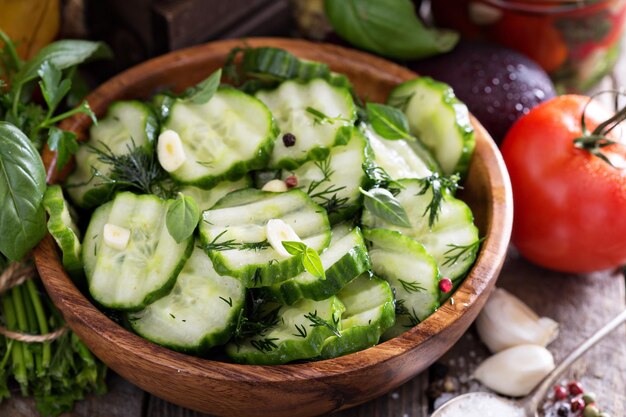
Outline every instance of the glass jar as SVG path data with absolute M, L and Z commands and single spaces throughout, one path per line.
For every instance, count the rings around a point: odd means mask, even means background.
M 439 26 L 455 28 L 468 37 L 487 39 L 522 52 L 540 64 L 551 76 L 559 92 L 583 92 L 590 88 L 612 69 L 619 56 L 626 12 L 626 0 L 430 0 L 434 19 Z

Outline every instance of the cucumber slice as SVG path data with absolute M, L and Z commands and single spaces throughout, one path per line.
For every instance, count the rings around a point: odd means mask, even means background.
M 84 238 L 83 260 L 90 293 L 97 302 L 106 307 L 131 311 L 140 309 L 167 294 L 175 284 L 176 278 L 193 249 L 193 236 L 179 244 L 171 237 L 165 224 L 165 218 L 169 206 L 174 200 L 162 200 L 152 195 L 138 195 L 128 192 L 117 193 L 114 200 L 97 208 L 92 216 Z M 111 224 L 130 230 L 129 242 L 124 250 L 117 250 L 104 242 L 104 224 Z
M 71 276 L 81 276 L 83 269 L 83 263 L 81 257 L 82 246 L 80 240 L 80 233 L 71 216 L 68 204 L 64 197 L 61 186 L 57 185 L 49 185 L 43 199 L 43 204 L 48 214 L 49 218 L 47 224 L 48 230 L 55 240 L 62 253 L 62 262 L 64 267 Z
M 422 142 L 433 154 L 439 163 L 444 174 L 448 175 L 459 172 L 462 176 L 466 174 L 475 145 L 474 131 L 470 121 L 467 106 L 456 98 L 452 89 L 449 85 L 435 81 L 428 77 L 420 77 L 401 84 L 396 87 L 389 96 L 388 103 L 403 110 L 408 119 L 411 133 L 418 137 Z
M 348 140 L 350 132 L 341 128 L 353 125 L 356 118 L 356 109 L 350 92 L 347 88 L 337 87 L 322 79 L 314 79 L 306 83 L 299 82 L 295 80 L 283 82 L 277 89 L 268 91 L 264 90 L 257 92 L 256 96 L 268 106 L 272 112 L 280 130 L 270 161 L 270 167 L 294 169 L 308 160 L 322 160 L 327 157 L 331 147 Z M 283 142 L 283 136 L 288 133 L 296 137 L 294 145 L 288 146 Z M 307 108 L 320 112 L 330 118 L 326 120 L 321 120 L 312 113 Z
M 247 189 L 234 192 L 221 199 L 212 209 L 204 212 L 199 226 L 201 239 L 219 274 L 240 278 L 247 287 L 257 287 L 271 285 L 296 276 L 304 270 L 301 255 L 284 258 L 267 243 L 266 224 L 271 219 L 281 219 L 292 228 L 301 240 L 308 246 L 319 252 L 328 246 L 330 239 L 330 227 L 327 215 L 321 207 L 312 201 L 308 195 L 298 189 L 282 193 L 266 192 L 254 189 Z
M 436 261 L 424 248 L 420 243 L 398 232 L 386 229 L 372 229 L 364 231 L 364 236 L 372 244 L 369 251 L 374 273 L 389 282 L 395 294 L 397 320 L 394 326 L 390 331 L 394 336 L 407 330 L 425 319 L 436 310 L 439 305 L 440 290 L 438 284 L 440 278 Z
M 298 182 L 297 187 L 306 192 L 317 203 L 324 207 L 328 214 L 332 225 L 352 217 L 361 207 L 362 195 L 359 191 L 359 187 L 364 187 L 368 181 L 367 177 L 363 169 L 363 165 L 368 159 L 370 153 L 366 139 L 355 127 L 347 144 L 333 147 L 328 155 L 324 160 L 307 162 L 295 170 L 282 170 L 282 178 L 285 179 L 290 176 L 295 176 Z
M 149 305 L 145 309 L 128 315 L 129 322 L 133 330 L 143 337 L 156 343 L 178 351 L 200 354 L 206 353 L 211 347 L 226 343 L 231 337 L 245 300 L 245 289 L 239 280 L 231 277 L 218 275 L 214 269 L 211 261 L 201 248 L 196 247 L 177 278 L 175 286 L 169 294 Z
M 396 197 L 406 211 L 412 227 L 408 228 L 396 226 L 372 215 L 369 211 L 364 210 L 362 220 L 363 227 L 374 228 L 385 228 L 399 231 L 423 244 L 426 249 L 436 260 L 442 276 L 449 277 L 456 285 L 470 268 L 474 262 L 477 255 L 480 241 L 478 229 L 474 224 L 473 214 L 468 206 L 462 201 L 444 192 L 440 214 L 432 227 L 429 226 L 428 206 L 431 202 L 433 197 L 431 187 L 427 190 L 425 194 L 419 195 L 422 188 L 422 181 L 413 179 L 399 181 L 404 187 Z
M 90 147 L 105 151 L 109 149 L 114 155 L 123 155 L 128 153 L 132 146 L 144 149 L 147 154 L 152 153 L 158 127 L 157 118 L 147 105 L 138 101 L 119 101 L 112 103 L 105 118 L 99 120 L 98 124 L 91 127 L 89 141 L 79 147 L 75 157 L 76 167 L 74 171 L 68 178 L 66 187 L 73 202 L 80 207 L 91 208 L 99 205 L 111 199 L 113 186 L 94 176 L 94 172 L 98 172 L 107 177 L 112 166 L 99 160 L 99 156 Z
M 213 207 L 215 203 L 228 194 L 237 190 L 252 187 L 252 182 L 251 177 L 247 175 L 238 180 L 232 181 L 223 181 L 209 189 L 204 189 L 188 185 L 182 186 L 179 191 L 185 195 L 193 197 L 201 211 L 207 210 Z
M 390 285 L 385 281 L 374 276 L 370 277 L 369 274 L 363 274 L 345 286 L 337 295 L 346 307 L 341 319 L 341 337 L 333 335 L 326 340 L 322 348 L 321 358 L 325 359 L 332 358 L 355 352 L 376 345 L 379 341 L 381 335 L 395 323 L 395 309 L 394 296 Z
M 205 104 L 195 104 L 181 100 L 176 100 L 169 110 L 169 114 L 161 130 L 169 129 L 177 132 L 181 139 L 186 159 L 182 166 L 171 173 L 172 178 L 182 183 L 194 185 L 204 188 L 209 188 L 223 180 L 236 180 L 244 176 L 248 171 L 265 167 L 272 149 L 277 132 L 270 111 L 260 100 L 232 88 L 222 88 Z
M 301 359 L 309 359 L 319 356 L 325 340 L 333 334 L 333 329 L 338 332 L 341 330 L 340 318 L 345 308 L 339 299 L 334 296 L 322 301 L 303 300 L 292 306 L 282 306 L 278 311 L 276 324 L 268 329 L 261 335 L 247 338 L 236 343 L 231 341 L 226 347 L 226 353 L 237 363 L 265 365 L 282 364 Z
M 441 170 L 436 161 L 427 149 L 416 139 L 413 141 L 408 141 L 403 139 L 393 140 L 388 140 L 383 138 L 379 135 L 368 125 L 363 125 L 362 129 L 372 149 L 375 156 L 374 161 L 376 165 L 384 169 L 392 179 L 417 178 L 423 178 Z
M 342 224 L 332 228 L 332 236 L 329 246 L 320 256 L 325 272 L 326 279 L 318 278 L 305 271 L 295 277 L 264 289 L 267 297 L 285 304 L 293 304 L 303 298 L 318 300 L 322 300 L 334 295 L 339 291 L 349 282 L 362 273 L 370 269 L 370 262 L 360 229 L 356 227 L 351 230 L 347 225 Z

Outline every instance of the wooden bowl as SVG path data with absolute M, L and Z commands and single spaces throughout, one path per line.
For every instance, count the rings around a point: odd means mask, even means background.
M 476 133 L 476 148 L 462 196 L 472 209 L 482 236 L 486 236 L 477 260 L 469 275 L 453 296 L 454 304 L 447 302 L 425 321 L 398 337 L 364 351 L 325 361 L 275 366 L 250 366 L 219 362 L 181 354 L 156 345 L 126 330 L 108 318 L 91 304 L 72 282 L 62 267 L 56 246 L 48 235 L 35 250 L 36 264 L 47 290 L 72 329 L 102 361 L 123 377 L 150 393 L 181 406 L 221 416 L 311 416 L 351 407 L 379 396 L 404 383 L 425 369 L 448 350 L 468 328 L 482 308 L 494 285 L 504 260 L 512 225 L 512 198 L 509 178 L 497 147 L 482 126 L 472 117 Z M 179 90 L 197 82 L 224 64 L 227 53 L 235 46 L 273 46 L 286 49 L 303 58 L 327 63 L 333 70 L 348 75 L 359 95 L 373 101 L 383 102 L 394 85 L 417 76 L 409 70 L 374 56 L 336 46 L 295 40 L 261 38 L 257 39 L 219 41 L 171 53 L 143 63 L 111 79 L 89 95 L 88 101 L 97 115 L 102 116 L 113 100 L 148 97 L 158 88 L 169 87 Z M 91 124 L 88 118 L 81 115 L 66 121 L 62 127 L 84 136 Z M 55 155 L 47 150 L 44 155 L 50 182 L 61 180 L 55 168 Z

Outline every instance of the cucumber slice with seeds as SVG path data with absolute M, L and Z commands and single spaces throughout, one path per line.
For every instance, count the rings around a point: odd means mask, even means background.
M 213 207 L 215 203 L 228 194 L 240 189 L 248 188 L 252 186 L 252 179 L 247 175 L 236 181 L 223 181 L 209 189 L 204 189 L 188 185 L 180 187 L 179 191 L 185 195 L 190 196 L 195 200 L 201 212 L 202 211 L 207 210 Z
M 399 231 L 421 243 L 437 262 L 442 276 L 451 279 L 456 285 L 473 264 L 478 252 L 479 239 L 478 230 L 474 223 L 473 215 L 469 207 L 462 201 L 445 192 L 441 205 L 441 210 L 436 221 L 433 226 L 429 226 L 429 217 L 427 209 L 433 197 L 431 187 L 427 190 L 425 194 L 419 195 L 422 188 L 422 181 L 413 179 L 399 181 L 404 187 L 396 197 L 406 211 L 412 227 L 408 228 L 396 226 L 372 215 L 368 210 L 364 210 L 362 220 L 363 227 L 374 228 L 385 228 Z
M 338 298 L 334 296 L 322 301 L 303 300 L 292 306 L 284 306 L 279 309 L 277 315 L 277 323 L 268 329 L 261 335 L 230 343 L 226 347 L 226 352 L 236 363 L 241 363 L 265 365 L 282 364 L 297 360 L 314 358 L 320 355 L 325 340 L 332 335 L 334 331 L 340 332 L 340 319 L 345 307 Z
M 324 209 L 312 201 L 308 195 L 298 189 L 282 193 L 266 192 L 254 189 L 246 189 L 233 192 L 220 200 L 212 209 L 204 212 L 199 226 L 201 239 L 219 274 L 240 278 L 247 287 L 257 287 L 271 285 L 296 276 L 304 270 L 301 255 L 284 258 L 267 243 L 266 224 L 271 219 L 281 219 L 290 226 L 304 243 L 318 252 L 326 248 L 330 240 L 330 225 Z
M 370 277 L 369 274 L 363 274 L 345 286 L 337 295 L 346 307 L 341 319 L 341 337 L 332 334 L 324 343 L 320 357 L 324 359 L 337 357 L 368 348 L 377 344 L 382 334 L 395 323 L 395 309 L 394 296 L 390 285 L 385 281 L 374 276 Z
M 174 200 L 166 201 L 152 195 L 138 195 L 128 192 L 123 192 L 116 195 L 115 199 L 97 208 L 92 216 L 84 238 L 83 260 L 90 293 L 96 301 L 105 307 L 130 311 L 142 309 L 148 304 L 167 294 L 173 286 L 179 273 L 193 248 L 193 236 L 179 244 L 170 235 L 165 223 L 166 214 L 169 206 Z M 115 249 L 104 243 L 104 224 L 111 224 L 130 230 L 130 240 L 124 250 Z
M 217 274 L 210 260 L 201 248 L 196 247 L 177 278 L 175 286 L 169 294 L 149 305 L 145 309 L 128 315 L 129 322 L 133 330 L 143 337 L 156 343 L 178 351 L 202 354 L 215 346 L 226 343 L 231 337 L 245 299 L 245 289 L 238 279 Z
M 147 154 L 152 154 L 158 128 L 157 118 L 148 105 L 137 101 L 117 101 L 110 106 L 105 118 L 99 120 L 98 124 L 91 126 L 89 140 L 86 144 L 81 144 L 75 157 L 76 167 L 73 173 L 68 177 L 66 185 L 69 195 L 74 203 L 80 207 L 91 208 L 108 201 L 111 197 L 113 186 L 94 176 L 95 171 L 107 177 L 111 170 L 111 166 L 99 160 L 99 156 L 91 147 L 104 151 L 108 148 L 114 155 L 121 155 L 128 154 L 132 146 L 144 149 Z
M 169 109 L 169 114 L 161 130 L 171 129 L 179 134 L 186 158 L 182 166 L 171 173 L 172 178 L 182 183 L 194 185 L 204 188 L 209 188 L 223 180 L 237 180 L 251 170 L 265 167 L 273 146 L 277 131 L 270 111 L 260 100 L 232 88 L 220 88 L 216 94 L 205 104 L 196 104 L 176 99 Z
M 306 192 L 317 203 L 326 209 L 332 225 L 353 216 L 361 205 L 362 195 L 359 191 L 359 187 L 363 187 L 369 181 L 363 169 L 363 164 L 367 162 L 370 155 L 370 150 L 367 145 L 367 141 L 355 127 L 347 144 L 335 146 L 331 149 L 329 154 L 324 160 L 307 162 L 295 170 L 282 170 L 282 180 L 290 176 L 295 176 L 298 182 L 297 187 Z
M 349 282 L 362 273 L 370 269 L 370 262 L 360 229 L 356 227 L 351 230 L 347 225 L 341 224 L 333 228 L 331 241 L 327 249 L 321 253 L 320 258 L 325 271 L 325 279 L 316 277 L 305 271 L 295 277 L 269 287 L 265 288 L 265 293 L 269 298 L 285 304 L 293 304 L 303 298 L 318 300 L 322 300 L 334 295 L 339 291 Z
M 341 128 L 353 125 L 356 118 L 356 109 L 350 92 L 347 88 L 337 87 L 322 79 L 314 79 L 306 83 L 299 82 L 295 80 L 283 82 L 277 89 L 268 91 L 264 90 L 257 92 L 256 96 L 268 106 L 272 112 L 280 130 L 270 161 L 270 167 L 294 169 L 308 160 L 321 160 L 327 157 L 330 149 L 334 145 L 348 140 L 350 131 Z M 287 146 L 281 138 L 288 133 L 294 135 L 296 139 L 293 145 Z M 320 120 L 308 108 L 328 116 L 328 120 Z
M 435 81 L 428 77 L 420 77 L 398 85 L 390 94 L 388 103 L 403 110 L 408 119 L 411 133 L 418 137 L 422 142 L 433 154 L 439 163 L 444 174 L 448 175 L 459 172 L 462 176 L 466 173 L 475 145 L 474 131 L 470 121 L 467 106 L 456 98 L 452 89 L 449 85 Z
M 436 261 L 424 248 L 420 243 L 396 231 L 385 229 L 372 229 L 364 231 L 364 236 L 371 244 L 369 251 L 374 274 L 386 280 L 390 285 L 395 293 L 397 318 L 396 323 L 386 335 L 393 334 L 392 338 L 409 329 L 425 319 L 436 310 L 439 305 L 439 274 Z
M 83 271 L 83 264 L 81 254 L 82 246 L 80 240 L 80 233 L 70 214 L 69 206 L 63 195 L 62 187 L 58 185 L 49 185 L 43 199 L 43 204 L 48 214 L 49 218 L 47 224 L 48 230 L 55 240 L 62 253 L 62 262 L 65 269 L 74 277 L 82 275 Z

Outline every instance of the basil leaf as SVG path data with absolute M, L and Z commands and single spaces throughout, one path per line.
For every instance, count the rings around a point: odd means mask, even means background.
M 71 156 L 77 152 L 79 147 L 75 133 L 69 131 L 65 131 L 55 127 L 50 127 L 48 134 L 48 139 L 47 143 L 50 150 L 57 152 L 57 159 L 56 166 L 58 171 L 62 170 L 69 160 Z
M 192 197 L 179 193 L 179 198 L 170 204 L 166 216 L 166 225 L 170 234 L 178 244 L 189 238 L 195 230 L 200 218 L 200 211 L 196 202 Z
M 381 188 L 374 188 L 368 191 L 359 188 L 360 192 L 365 196 L 364 202 L 365 208 L 371 212 L 374 215 L 394 225 L 401 227 L 412 227 L 406 212 L 398 200 L 388 190 Z
M 412 59 L 421 58 L 449 51 L 455 46 L 459 38 L 455 31 L 431 29 L 426 28 L 416 15 L 412 0 L 325 0 L 325 11 L 331 25 L 338 35 L 354 45 L 387 57 L 399 59 Z
M 59 70 L 63 70 L 81 63 L 91 58 L 110 58 L 112 54 L 109 48 L 104 43 L 81 40 L 61 40 L 48 45 L 40 50 L 35 57 L 25 63 L 24 65 L 16 75 L 12 83 L 14 88 L 21 88 L 22 85 L 37 78 L 40 69 L 45 61 L 47 61 Z
M 71 86 L 71 83 L 69 79 L 65 79 L 61 80 L 62 72 L 49 62 L 45 60 L 38 71 L 38 74 L 42 80 L 39 84 L 44 98 L 52 114 L 61 101 L 69 91 Z
M 402 139 L 415 140 L 410 134 L 408 120 L 402 111 L 390 106 L 368 102 L 366 105 L 368 121 L 375 132 L 382 137 L 389 140 L 395 140 Z
M 221 78 L 222 70 L 218 69 L 206 79 L 195 86 L 190 88 L 183 93 L 183 99 L 194 104 L 203 104 L 208 102 L 216 92 L 219 86 Z
M 46 186 L 46 175 L 43 163 L 36 149 L 26 135 L 10 123 L 0 121 L 0 197 L 0 251 L 8 258 L 13 261 L 18 261 L 32 249 L 43 237 L 46 231 L 45 220 L 45 214 L 42 201 Z
M 312 275 L 318 278 L 324 279 L 326 278 L 325 273 L 319 254 L 313 248 L 307 247 L 303 257 L 303 265 L 307 272 Z
M 281 243 L 287 252 L 292 255 L 297 255 L 305 253 L 307 249 L 307 247 L 304 243 L 295 241 L 282 241 Z

